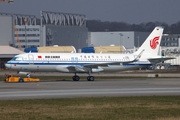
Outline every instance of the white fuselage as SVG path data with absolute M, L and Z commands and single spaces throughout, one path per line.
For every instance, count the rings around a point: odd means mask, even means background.
M 100 54 L 88 53 L 90 54 L 84 53 L 26 53 L 24 54 L 18 55 L 16 56 L 11 60 L 6 63 L 6 67 L 10 69 L 19 71 L 28 72 L 71 72 L 75 73 L 75 72 L 79 73 L 88 72 L 90 68 L 92 72 L 109 72 L 125 70 L 134 69 L 141 67 L 139 62 L 134 62 L 131 64 L 120 64 L 119 62 L 127 62 L 132 60 L 136 57 L 132 54 Z M 109 65 L 104 65 L 104 63 L 106 63 Z M 87 66 L 90 65 L 92 66 Z

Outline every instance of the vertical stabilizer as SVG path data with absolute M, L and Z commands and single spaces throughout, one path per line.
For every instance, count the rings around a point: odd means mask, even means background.
M 157 56 L 159 51 L 161 40 L 164 28 L 159 26 L 157 27 L 155 27 L 155 28 L 147 38 L 141 46 L 134 54 L 137 55 L 143 50 L 144 50 L 142 57 L 144 58 L 144 57 L 148 58 L 150 57 Z

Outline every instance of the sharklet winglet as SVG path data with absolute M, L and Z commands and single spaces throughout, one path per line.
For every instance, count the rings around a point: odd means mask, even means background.
M 135 59 L 137 62 L 141 57 L 141 56 L 145 50 L 144 48 L 140 53 Z

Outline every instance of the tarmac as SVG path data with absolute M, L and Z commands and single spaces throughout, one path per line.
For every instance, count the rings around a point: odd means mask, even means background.
M 131 77 L 180 77 L 180 70 L 133 70 L 131 71 L 124 71 L 120 72 L 106 73 L 101 72 L 99 73 L 94 73 L 91 75 L 96 76 L 114 76 Z M 34 76 L 74 76 L 74 74 L 72 73 L 68 73 L 52 72 L 32 72 L 31 75 Z M 20 75 L 15 71 L 5 70 L 0 70 L 0 75 L 3 76 L 6 74 Z M 78 74 L 77 72 L 77 75 L 82 76 L 88 76 L 88 74 L 84 73 L 80 73 Z
M 132 78 L 110 79 L 102 80 L 89 81 L 83 80 L 83 81 L 61 80 L 55 81 L 40 80 L 43 82 L 31 83 L 6 83 L 2 81 L 0 83 L 0 99 L 3 100 L 7 100 L 28 99 L 38 99 L 47 98 L 45 99 L 54 98 L 61 98 L 94 97 L 100 97 L 123 96 L 159 96 L 166 95 L 164 96 L 180 95 L 180 76 L 178 72 L 174 73 L 158 73 L 159 76 L 158 77 L 154 77 L 152 76 L 157 74 L 157 73 L 147 72 L 149 73 L 126 72 L 122 72 L 124 73 L 106 73 L 96 74 L 93 76 L 147 76 L 142 78 L 138 77 Z M 47 76 L 52 75 L 58 76 L 63 75 L 65 75 L 70 76 L 74 74 L 60 73 L 36 73 L 34 74 Z M 5 71 L 0 73 L 2 75 L 8 72 L 8 71 Z M 80 75 L 87 76 L 87 74 L 78 74 Z M 9 71 L 11 74 L 16 72 Z

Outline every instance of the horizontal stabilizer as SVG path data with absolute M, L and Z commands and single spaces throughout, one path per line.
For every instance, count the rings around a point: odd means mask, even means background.
M 148 60 L 152 63 L 157 63 L 161 62 L 172 59 L 176 59 L 173 57 L 166 57 L 164 58 L 149 58 Z

